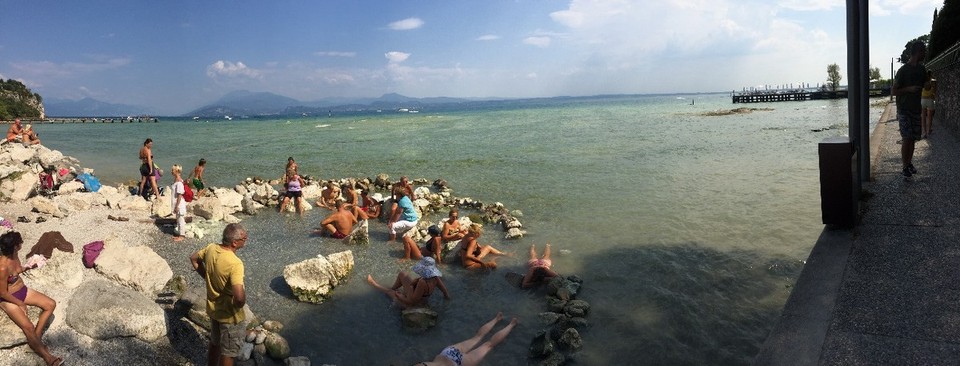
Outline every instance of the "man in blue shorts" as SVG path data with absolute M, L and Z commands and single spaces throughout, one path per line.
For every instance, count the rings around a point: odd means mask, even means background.
M 911 57 L 896 73 L 891 92 L 896 97 L 897 115 L 902 142 L 901 151 L 903 168 L 902 173 L 905 177 L 910 177 L 918 172 L 912 163 L 914 152 L 915 142 L 922 138 L 921 111 L 921 91 L 927 77 L 927 69 L 920 63 L 925 57 L 925 44 L 919 40 L 908 45 Z

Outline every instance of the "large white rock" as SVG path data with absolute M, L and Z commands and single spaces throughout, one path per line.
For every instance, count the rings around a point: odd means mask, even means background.
M 296 203 L 292 198 L 288 203 L 285 209 L 286 212 L 291 213 L 296 212 Z M 310 204 L 308 200 L 304 198 L 304 199 L 300 200 L 304 211 L 309 211 L 313 209 L 314 207 Z
M 170 190 L 165 190 L 164 194 L 159 197 L 159 199 L 152 201 L 151 213 L 159 217 L 167 217 L 173 214 L 170 194 Z
M 223 220 L 224 216 L 224 210 L 220 201 L 220 200 L 215 197 L 202 197 L 198 198 L 195 198 L 191 205 L 194 214 L 207 220 L 218 221 Z
M 165 260 L 150 248 L 146 246 L 127 246 L 119 240 L 111 237 L 106 240 L 102 251 L 96 261 L 96 270 L 107 278 L 134 289 L 148 295 L 153 295 L 163 289 L 165 285 L 173 276 L 173 272 Z
M 54 150 L 47 150 L 41 151 L 38 155 L 40 162 L 44 167 L 55 164 L 64 158 L 64 155 L 60 151 Z
M 53 215 L 55 217 L 64 217 L 65 215 L 60 209 L 58 204 L 52 200 L 48 198 L 40 196 L 36 196 L 29 201 L 33 209 L 40 213 Z
M 414 191 L 414 199 L 424 199 L 431 193 L 429 187 L 425 186 L 419 186 L 421 187 L 417 187 Z
M 74 194 L 70 195 L 59 195 L 54 197 L 53 200 L 61 210 L 66 213 L 70 213 L 87 210 L 92 206 L 91 203 L 86 200 L 79 194 Z
M 68 181 L 70 182 L 65 182 L 61 184 L 57 191 L 58 194 L 63 195 L 68 194 L 75 193 L 79 190 L 84 188 L 84 184 L 78 181 Z
M 291 288 L 295 297 L 300 301 L 320 304 L 327 298 L 330 291 L 341 283 L 353 268 L 354 264 L 352 250 L 332 254 L 325 258 L 321 255 L 301 262 L 288 265 L 284 268 L 284 279 Z
M 302 188 L 302 195 L 305 200 L 315 200 L 319 199 L 322 195 L 322 188 L 318 184 L 314 183 L 315 184 L 309 184 Z
M 145 211 L 149 211 L 151 208 L 151 203 L 139 196 L 124 196 L 114 204 L 111 200 L 110 207 L 116 206 L 115 208 L 124 210 Z M 108 201 L 115 198 L 107 196 Z
M 79 287 L 84 278 L 85 272 L 82 262 L 82 244 L 75 246 L 73 253 L 65 252 L 58 250 L 54 250 L 50 259 L 48 259 L 43 267 L 29 271 L 29 286 L 42 292 L 46 289 L 61 288 L 73 289 Z
M 245 197 L 236 191 L 224 188 L 219 188 L 214 190 L 214 194 L 220 201 L 225 213 L 234 213 L 242 210 L 242 200 Z
M 242 203 L 242 209 L 243 213 L 250 215 L 257 214 L 255 213 L 266 206 L 256 201 L 252 197 L 252 195 L 248 195 L 243 198 Z
M 0 181 L 0 197 L 4 197 L 14 201 L 22 201 L 28 198 L 34 191 L 39 181 L 38 175 L 30 171 L 23 171 L 19 176 L 15 177 L 16 173 Z
M 66 312 L 66 322 L 76 331 L 98 340 L 103 340 L 118 337 L 134 337 L 151 343 L 167 335 L 166 319 L 163 309 L 151 299 L 140 293 L 104 280 L 91 280 L 80 286 L 70 299 Z
M 10 160 L 20 163 L 26 163 L 35 157 L 36 151 L 30 148 L 17 144 L 12 144 L 7 147 L 10 156 Z

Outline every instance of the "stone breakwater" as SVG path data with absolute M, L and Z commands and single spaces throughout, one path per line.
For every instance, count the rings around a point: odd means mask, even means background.
M 0 217 L 11 223 L 12 228 L 0 227 L 0 233 L 15 229 L 24 236 L 24 247 L 19 254 L 23 257 L 43 233 L 57 231 L 69 242 L 72 250 L 54 250 L 45 266 L 23 274 L 26 285 L 55 299 L 58 305 L 44 335 L 44 340 L 55 354 L 75 364 L 197 364 L 204 363 L 209 322 L 203 309 L 204 288 L 187 288 L 185 278 L 174 276 L 170 266 L 150 245 L 163 239 L 162 222 L 172 217 L 170 197 L 165 195 L 151 202 L 130 193 L 132 187 L 103 185 L 95 192 L 85 192 L 83 183 L 73 180 L 78 174 L 95 172 L 81 166 L 77 160 L 41 145 L 0 144 Z M 231 188 L 211 187 L 204 197 L 198 197 L 188 205 L 192 223 L 188 225 L 187 236 L 199 239 L 212 235 L 217 238 L 225 225 L 279 204 L 280 192 L 275 188 L 280 182 L 251 177 Z M 520 238 L 525 234 L 518 209 L 511 211 L 499 203 L 488 204 L 468 197 L 456 197 L 444 180 L 415 179 L 414 204 L 422 215 L 458 207 L 468 214 L 461 223 L 475 221 L 498 224 L 507 239 Z M 290 357 L 289 347 L 279 334 L 282 327 L 269 327 L 249 311 L 254 336 L 249 342 L 251 363 L 262 364 L 265 355 L 295 364 L 310 364 L 304 357 Z M 0 316 L 0 358 L 12 364 L 42 364 L 40 358 L 28 351 L 22 331 L 5 316 Z M 386 192 L 391 183 L 388 175 L 381 174 L 373 178 L 343 178 L 336 182 L 354 184 L 364 189 Z M 50 195 L 39 195 L 40 175 L 52 165 L 63 183 Z M 81 258 L 83 245 L 98 240 L 105 242 L 94 269 L 84 268 Z M 336 254 L 338 269 L 325 287 L 327 292 L 352 269 L 352 254 Z M 325 181 L 308 177 L 303 190 L 305 209 L 312 209 L 310 202 L 320 197 Z M 422 219 L 417 229 L 411 233 L 416 241 L 424 241 L 431 223 Z M 309 287 L 301 300 L 318 302 L 327 294 Z M 37 308 L 29 307 L 29 316 L 35 321 L 39 313 Z M 389 208 L 392 203 L 388 198 L 383 207 Z

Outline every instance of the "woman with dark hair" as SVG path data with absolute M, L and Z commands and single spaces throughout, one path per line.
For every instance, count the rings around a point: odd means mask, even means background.
M 442 257 L 444 245 L 441 236 L 441 230 L 437 225 L 433 225 L 428 228 L 428 231 L 430 238 L 419 251 L 423 257 L 432 257 L 437 264 L 442 264 Z
M 44 294 L 27 288 L 19 275 L 24 272 L 35 267 L 23 267 L 18 255 L 23 243 L 22 236 L 17 232 L 13 231 L 0 235 L 0 307 L 10 318 L 24 332 L 29 346 L 37 355 L 41 356 L 47 365 L 61 365 L 63 360 L 52 355 L 41 339 L 45 327 L 56 306 L 56 302 Z M 27 305 L 40 307 L 42 311 L 35 326 L 31 323 L 27 313 Z
M 552 263 L 551 258 L 551 248 L 550 244 L 546 244 L 542 258 L 538 259 L 535 245 L 531 245 L 529 253 L 528 270 L 522 281 L 521 288 L 531 288 L 548 281 L 553 278 L 559 276 L 557 273 L 551 270 Z

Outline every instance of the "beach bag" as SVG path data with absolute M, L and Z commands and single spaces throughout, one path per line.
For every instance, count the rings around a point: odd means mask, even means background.
M 93 268 L 95 265 L 95 261 L 104 247 L 104 241 L 94 241 L 83 246 L 83 250 L 82 259 L 84 266 L 88 268 Z
M 98 179 L 94 176 L 88 173 L 82 173 L 75 178 L 80 181 L 84 184 L 85 190 L 89 192 L 96 192 L 100 189 L 101 185 Z
M 194 192 L 191 190 L 190 185 L 185 182 L 182 182 L 182 183 L 184 190 L 183 197 L 186 203 L 187 202 L 192 202 L 194 198 Z

